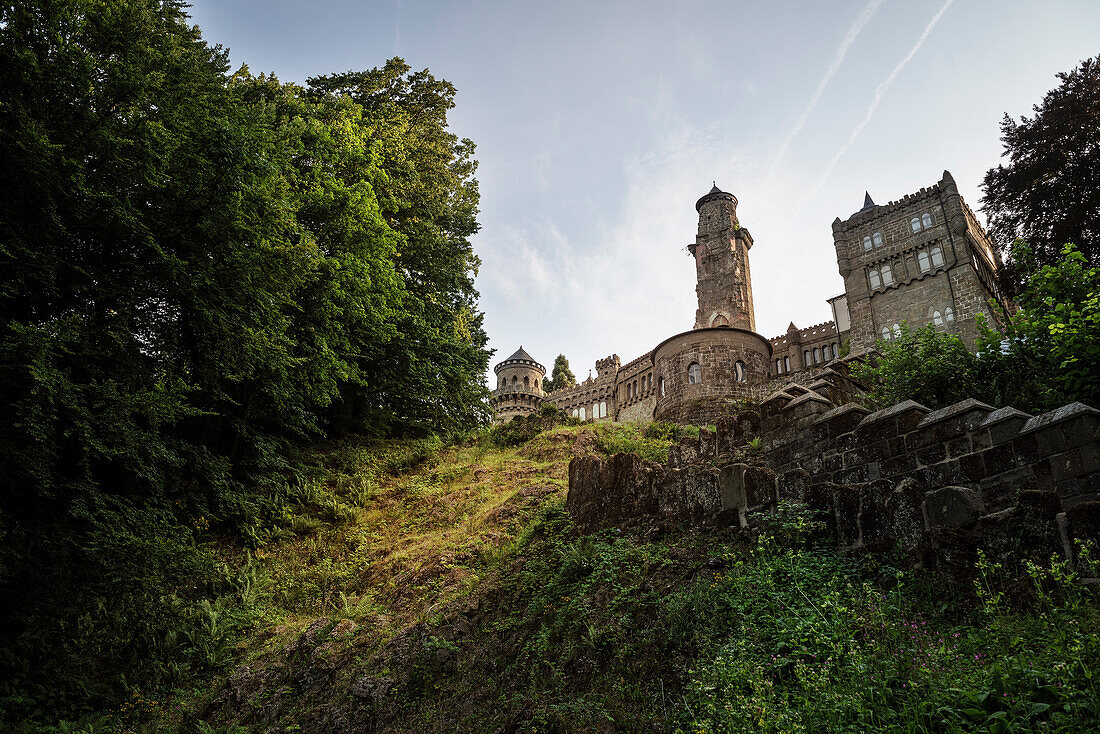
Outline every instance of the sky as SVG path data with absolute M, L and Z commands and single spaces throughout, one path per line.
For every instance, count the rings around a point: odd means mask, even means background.
M 477 143 L 481 230 L 472 240 L 481 264 L 476 281 L 495 363 L 522 346 L 549 369 L 556 355 L 565 354 L 579 380 L 587 376 L 597 359 L 616 353 L 626 363 L 693 325 L 696 305 L 694 262 L 685 249 L 696 234 L 695 202 L 713 183 L 737 196 L 739 221 L 755 238 L 750 258 L 757 331 L 767 337 L 832 320 L 826 299 L 842 292 L 830 223 L 860 210 L 866 190 L 879 205 L 933 184 L 949 169 L 967 202 L 978 211 L 983 173 L 1003 160 L 999 126 L 1003 115 L 1028 115 L 1061 72 L 1100 52 L 1100 3 L 1095 0 L 1021 0 L 613 1 L 354 2 L 350 0 L 192 0 L 191 14 L 207 41 L 228 47 L 232 64 L 300 83 L 312 75 L 373 68 L 396 56 L 457 86 L 451 129 Z

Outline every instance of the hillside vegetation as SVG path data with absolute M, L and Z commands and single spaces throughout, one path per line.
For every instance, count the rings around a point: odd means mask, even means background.
M 983 563 L 972 586 L 952 586 L 934 575 L 915 576 L 893 566 L 889 558 L 844 555 L 813 541 L 814 518 L 788 507 L 756 533 L 663 528 L 578 534 L 564 510 L 568 461 L 572 456 L 632 449 L 657 458 L 676 436 L 675 428 L 590 425 L 549 427 L 528 440 L 488 433 L 454 447 L 422 442 L 347 442 L 317 448 L 306 476 L 285 488 L 284 512 L 256 531 L 261 546 L 253 552 L 211 539 L 211 548 L 240 581 L 232 604 L 239 624 L 227 623 L 206 671 L 173 689 L 136 693 L 123 713 L 100 721 L 126 731 L 288 732 L 293 731 L 883 731 L 1082 731 L 1100 722 L 1100 691 L 1096 686 L 1100 615 L 1094 596 L 1061 564 L 1033 568 L 1022 581 Z M 223 623 L 214 609 L 211 626 Z

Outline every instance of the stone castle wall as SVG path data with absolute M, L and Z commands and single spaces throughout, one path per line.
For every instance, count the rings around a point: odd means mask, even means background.
M 698 438 L 687 438 L 670 448 L 667 466 L 645 462 L 633 455 L 578 458 L 571 463 L 568 507 L 583 527 L 642 522 L 684 522 L 707 525 L 752 526 L 784 501 L 806 504 L 825 520 L 826 530 L 843 549 L 898 547 L 913 565 L 932 565 L 957 573 L 969 573 L 980 548 L 996 560 L 1015 563 L 1024 558 L 1046 561 L 1054 554 L 1075 560 L 1075 540 L 1100 543 L 1100 411 L 1077 402 L 1035 417 L 1011 408 L 996 409 L 971 399 L 934 412 L 911 401 L 873 412 L 849 400 L 859 392 L 841 367 L 821 370 L 812 388 L 791 382 L 764 402 L 759 412 L 719 418 L 714 431 L 703 429 Z M 757 466 L 744 464 L 744 457 L 758 451 Z

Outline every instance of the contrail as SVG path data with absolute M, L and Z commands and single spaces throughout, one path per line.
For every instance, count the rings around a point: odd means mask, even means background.
M 879 84 L 875 91 L 873 99 L 864 117 L 853 130 L 845 143 L 829 162 L 821 176 L 802 200 L 798 208 L 798 212 L 816 195 L 832 172 L 839 159 L 848 151 L 860 133 L 870 121 L 886 92 L 901 71 L 919 50 L 935 26 L 950 7 L 955 0 L 947 0 L 927 25 L 915 44 L 906 56 L 901 60 L 884 81 Z
M 885 0 L 871 0 L 849 28 L 845 36 L 837 49 L 831 64 L 820 81 L 810 100 L 797 122 L 779 148 L 770 164 L 766 178 L 771 178 L 777 165 L 784 155 L 794 138 L 800 133 L 823 94 L 826 87 L 838 70 L 847 53 L 861 31 L 874 15 Z

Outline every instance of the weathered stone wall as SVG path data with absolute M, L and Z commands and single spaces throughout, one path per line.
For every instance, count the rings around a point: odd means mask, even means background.
M 630 521 L 639 506 L 658 519 L 745 526 L 752 512 L 771 511 L 778 500 L 801 502 L 824 514 L 827 531 L 842 548 L 899 546 L 915 564 L 933 564 L 955 573 L 969 572 L 979 549 L 1000 560 L 1045 559 L 1056 553 L 1074 560 L 1074 540 L 1100 541 L 1100 411 L 1076 402 L 1035 417 L 1009 407 L 998 409 L 970 399 L 934 412 L 910 400 L 874 413 L 852 401 L 860 389 L 846 374 L 852 357 L 820 371 L 810 386 L 791 382 L 761 402 L 760 412 L 719 419 L 714 432 L 705 431 L 670 448 L 667 468 L 648 464 L 647 505 L 633 498 L 629 472 L 616 475 L 601 510 L 590 507 L 599 493 L 611 485 L 593 483 L 602 470 L 597 458 L 571 469 L 569 508 L 591 525 Z M 774 494 L 735 495 L 723 481 L 725 467 L 733 466 L 753 438 L 760 438 L 760 469 L 778 477 Z

